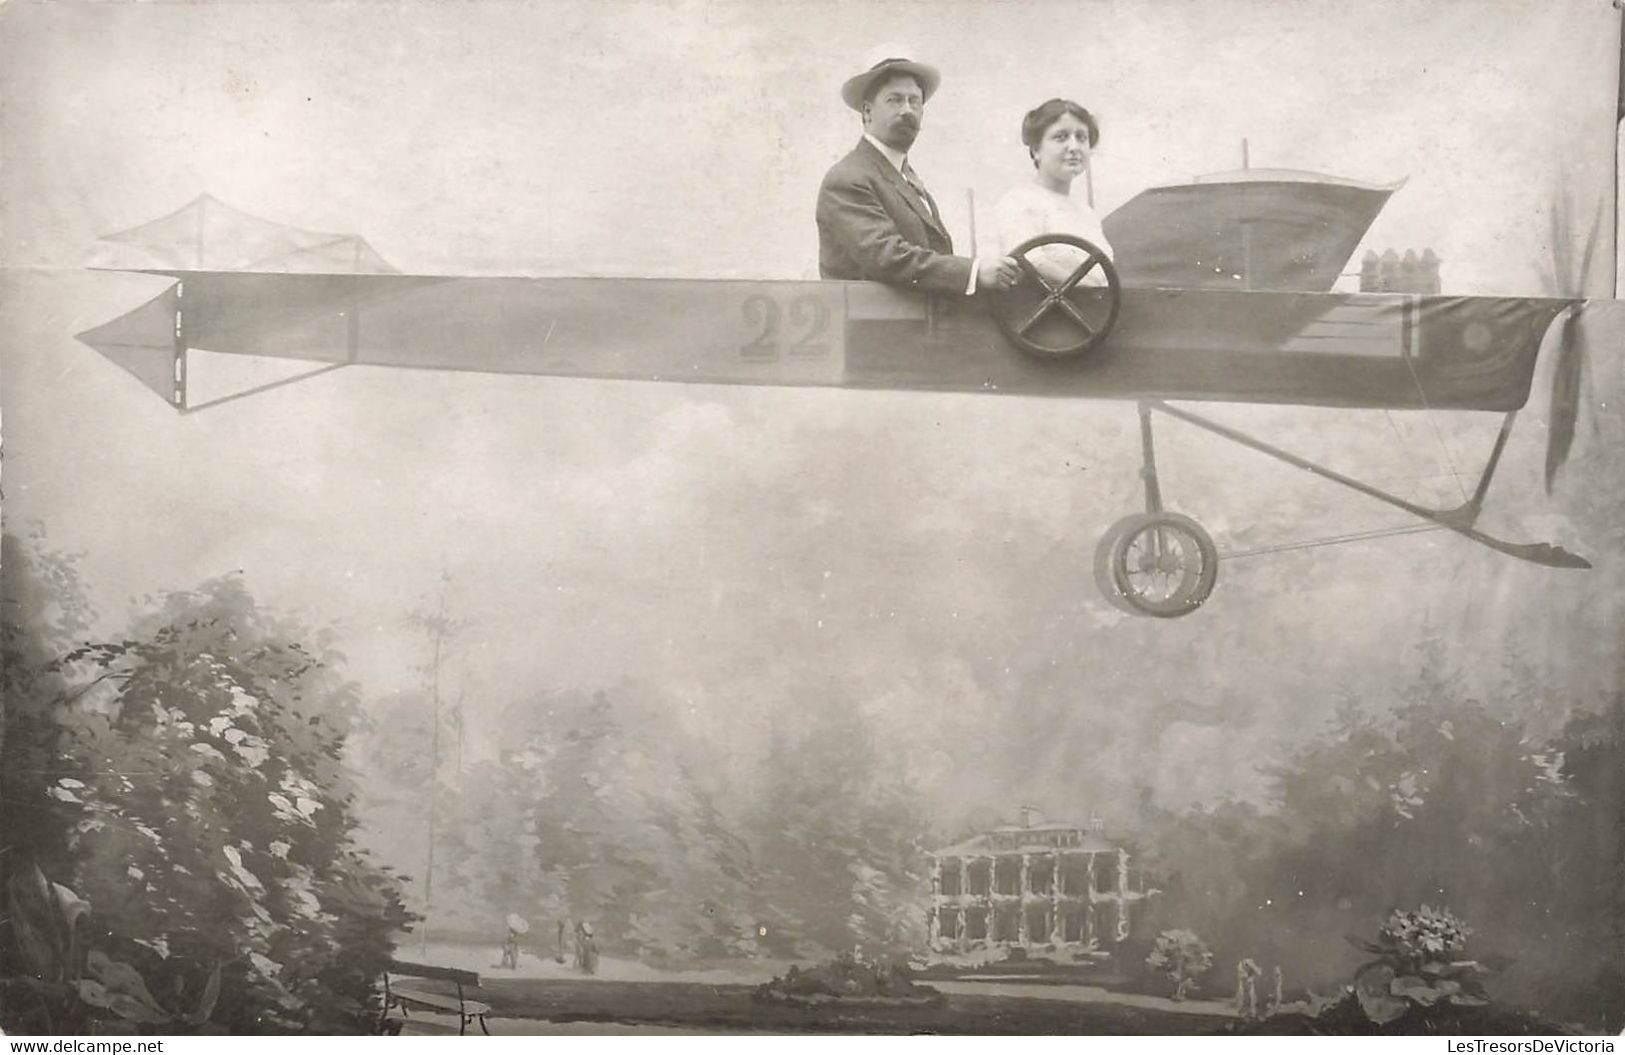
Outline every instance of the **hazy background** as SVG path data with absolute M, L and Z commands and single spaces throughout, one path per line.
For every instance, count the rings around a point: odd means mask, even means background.
M 1097 595 L 1090 572 L 1096 538 L 1139 501 L 1137 426 L 1131 404 L 907 394 L 729 389 L 353 369 L 185 418 L 70 336 L 141 304 L 164 280 L 78 270 L 98 236 L 169 213 L 205 191 L 249 213 L 309 229 L 358 232 L 400 269 L 417 272 L 812 277 L 816 182 L 859 133 L 836 91 L 870 45 L 901 39 L 944 70 L 915 158 L 960 238 L 968 229 L 964 187 L 984 206 L 1031 171 L 1017 134 L 1023 111 L 1061 93 L 1101 115 L 1096 197 L 1104 212 L 1151 184 L 1238 166 L 1244 136 L 1254 164 L 1408 181 L 1373 227 L 1366 246 L 1435 249 L 1448 293 L 1554 293 L 1554 211 L 1572 242 L 1595 221 L 1610 234 L 1619 14 L 1606 2 L 1098 3 L 7 4 L 0 15 L 5 287 L 1 313 L 7 530 L 41 522 L 52 545 L 76 551 L 110 626 L 142 595 L 237 571 L 258 599 L 331 624 L 369 696 L 420 683 L 427 645 L 402 619 L 439 597 L 463 620 L 446 676 L 466 693 L 472 751 L 498 742 L 503 709 L 542 690 L 591 689 L 627 678 L 656 686 L 717 749 L 718 769 L 748 771 L 786 717 L 839 697 L 862 709 L 878 743 L 929 795 L 946 827 L 1033 801 L 1057 815 L 1114 814 L 1146 791 L 1167 805 L 1260 793 L 1259 760 L 1314 730 L 1348 694 L 1376 710 L 1419 668 L 1418 641 L 1435 637 L 1490 705 L 1537 715 L 1598 706 L 1618 684 L 1620 563 L 1586 513 L 1617 499 L 1618 342 L 1595 343 L 1575 464 L 1551 499 L 1539 488 L 1546 368 L 1493 490 L 1485 527 L 1586 552 L 1594 573 L 1539 569 L 1437 533 L 1226 562 L 1210 605 L 1177 622 L 1129 619 Z M 1378 505 L 1172 423 L 1158 433 L 1165 501 L 1200 518 L 1230 551 L 1403 523 Z M 1214 407 L 1214 415 L 1415 498 L 1452 504 L 1466 496 L 1498 423 L 1492 416 Z M 1538 693 L 1498 682 L 1509 648 L 1538 673 Z M 1598 268 L 1585 289 L 1606 294 L 1613 276 Z
M 1410 179 L 1372 229 L 1372 245 L 1434 247 L 1453 291 L 1527 293 L 1539 288 L 1553 196 L 1566 197 L 1582 222 L 1611 207 L 1618 12 L 1600 0 L 1515 1 L 1121 0 L 1114 2 L 595 2 L 543 0 L 530 3 L 11 3 L 6 6 L 4 91 L 8 141 L 6 259 L 15 266 L 79 266 L 93 238 L 170 212 L 204 190 L 255 215 L 305 228 L 359 232 L 405 271 L 778 277 L 816 277 L 812 201 L 823 172 L 860 133 L 836 92 L 872 45 L 900 41 L 944 72 L 912 160 L 941 203 L 956 239 L 968 237 L 967 187 L 985 208 L 1031 171 L 1018 134 L 1024 111 L 1057 94 L 1080 100 L 1098 115 L 1104 131 L 1096 161 L 1097 204 L 1105 212 L 1153 184 L 1240 166 L 1244 137 L 1254 166 L 1310 169 L 1378 182 Z

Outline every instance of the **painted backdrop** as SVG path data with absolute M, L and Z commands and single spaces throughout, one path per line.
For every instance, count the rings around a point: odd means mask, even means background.
M 183 418 L 72 337 L 156 295 L 161 278 L 82 269 L 101 236 L 171 212 L 203 193 L 280 224 L 357 234 L 406 273 L 803 278 L 815 276 L 817 181 L 860 131 L 836 90 L 873 43 L 902 39 L 944 71 L 914 157 L 957 238 L 991 228 L 991 202 L 1030 171 L 1018 134 L 1022 113 L 1052 95 L 1076 97 L 1101 117 L 1094 190 L 1104 212 L 1149 186 L 1241 164 L 1313 170 L 1382 183 L 1406 178 L 1359 250 L 1434 249 L 1446 294 L 1527 296 L 1610 293 L 1619 15 L 1607 2 L 1421 2 L 597 3 L 531 3 L 9 3 L 0 16 L 3 417 L 9 590 L 30 592 L 50 648 L 119 638 L 169 593 L 217 580 L 324 637 L 361 721 L 345 751 L 362 796 L 359 839 L 405 874 L 404 902 L 446 929 L 486 933 L 511 909 L 567 915 L 577 893 L 550 871 L 549 848 L 520 840 L 537 885 L 500 892 L 431 864 L 412 785 L 466 790 L 521 739 L 577 736 L 600 695 L 615 730 L 663 729 L 706 811 L 791 890 L 759 913 L 787 916 L 797 865 L 837 839 L 822 822 L 896 792 L 886 823 L 925 849 L 1013 818 L 1018 804 L 1103 823 L 1185 884 L 1162 924 L 1189 923 L 1219 881 L 1171 848 L 1224 839 L 1218 810 L 1306 823 L 1364 809 L 1333 865 L 1272 871 L 1267 882 L 1318 890 L 1312 939 L 1264 898 L 1208 909 L 1231 959 L 1268 948 L 1304 980 L 1330 983 L 1358 959 L 1341 935 L 1372 932 L 1386 910 L 1447 901 L 1525 961 L 1508 995 L 1593 1023 L 1620 1012 L 1615 964 L 1586 941 L 1587 919 L 1618 925 L 1588 878 L 1550 930 L 1510 921 L 1512 894 L 1398 868 L 1362 877 L 1359 852 L 1430 800 L 1423 752 L 1402 728 L 1451 731 L 1471 713 L 1516 734 L 1499 747 L 1585 805 L 1580 859 L 1612 853 L 1617 787 L 1575 791 L 1553 745 L 1616 743 L 1590 727 L 1619 706 L 1621 668 L 1620 314 L 1608 303 L 1587 310 L 1575 449 L 1549 492 L 1542 477 L 1554 351 L 1549 347 L 1490 497 L 1485 525 L 1587 554 L 1595 569 L 1568 573 L 1518 563 L 1440 531 L 1238 557 L 1201 613 L 1168 623 L 1124 616 L 1094 592 L 1094 540 L 1139 500 L 1138 425 L 1131 404 L 898 393 L 817 392 L 348 370 Z M 1301 473 L 1171 424 L 1158 432 L 1164 495 L 1238 554 L 1397 525 L 1398 515 Z M 1489 415 L 1219 406 L 1215 416 L 1420 501 L 1464 499 L 1500 422 Z M 1378 775 L 1333 752 L 1368 722 L 1414 754 Z M 640 747 L 601 765 L 645 801 L 673 772 Z M 912 864 L 875 918 L 892 939 L 920 922 L 904 889 Z M 863 940 L 835 929 L 758 952 L 789 955 Z M 796 787 L 774 786 L 787 755 L 815 760 Z M 23 577 L 53 560 L 71 565 L 79 585 Z M 1315 799 L 1281 774 L 1335 773 Z M 1502 763 L 1477 739 L 1456 774 Z M 411 725 L 445 737 L 424 770 Z M 74 621 L 51 615 L 53 590 L 83 598 Z M 1422 704 L 1463 709 L 1453 720 L 1395 716 Z M 1524 838 L 1434 818 L 1466 839 Z M 821 766 L 844 792 L 812 792 Z

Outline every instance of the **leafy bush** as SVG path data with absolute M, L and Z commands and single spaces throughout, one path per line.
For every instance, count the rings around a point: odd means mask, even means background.
M 1422 906 L 1418 911 L 1394 911 L 1379 931 L 1376 943 L 1356 943 L 1378 957 L 1356 971 L 1354 991 L 1362 1010 L 1373 1023 L 1382 1024 L 1396 1020 L 1416 1007 L 1429 1008 L 1441 1003 L 1463 1007 L 1488 1005 L 1480 978 L 1489 969 L 1476 961 L 1463 959 L 1470 929 L 1447 909 Z
M 1384 700 L 1352 700 L 1322 734 L 1289 750 L 1270 770 L 1270 803 L 1228 802 L 1175 812 L 1147 805 L 1141 815 L 1138 859 L 1162 894 L 1142 904 L 1145 933 L 1181 925 L 1197 929 L 1224 964 L 1249 956 L 1280 966 L 1296 983 L 1324 990 L 1343 986 L 1361 961 L 1341 939 L 1355 919 L 1384 920 L 1393 907 L 1442 898 L 1479 928 L 1474 940 L 1519 953 L 1497 978 L 1497 991 L 1545 1014 L 1615 1033 L 1625 1024 L 1619 985 L 1618 808 L 1625 782 L 1625 743 L 1613 718 L 1575 714 L 1558 731 L 1552 724 L 1564 707 L 1513 658 L 1499 677 L 1507 686 L 1505 697 L 1479 701 L 1465 696 L 1445 661 L 1426 650 L 1424 675 L 1394 698 L 1391 712 L 1377 717 Z M 1539 719 L 1515 717 L 1537 699 Z
M 1350 1035 L 1537 1035 L 1566 1033 L 1566 1028 L 1533 1014 L 1492 1002 L 1484 993 L 1481 978 L 1496 969 L 1496 964 L 1464 959 L 1467 939 L 1473 932 L 1449 910 L 1424 905 L 1416 911 L 1394 911 L 1379 929 L 1376 942 L 1350 941 L 1377 957 L 1356 970 L 1354 983 L 1335 999 L 1314 998 L 1288 1006 L 1267 1020 L 1230 1026 L 1231 1033 Z
M 834 959 L 806 970 L 793 966 L 783 975 L 759 986 L 753 993 L 754 999 L 767 1002 L 818 1003 L 841 1001 L 917 1003 L 941 1003 L 945 999 L 939 990 L 913 981 L 910 970 L 905 965 L 870 962 L 849 954 L 841 954 Z
M 1173 1000 L 1183 1000 L 1194 983 L 1213 966 L 1213 955 L 1201 938 L 1194 932 L 1186 929 L 1173 929 L 1160 932 L 1145 964 L 1151 970 L 1166 977 L 1173 985 Z
M 6 907 L 23 963 L 31 973 L 3 980 L 9 1003 L 40 1013 L 42 1028 L 78 1033 L 100 1020 L 115 1022 L 119 1032 L 132 1032 L 140 1026 L 164 1026 L 170 1032 L 203 1026 L 213 1012 L 220 992 L 221 971 L 218 965 L 210 972 L 197 994 L 174 992 L 166 1009 L 152 994 L 143 976 L 127 963 L 115 960 L 99 949 L 84 949 L 83 934 L 91 906 L 66 886 L 50 882 L 36 866 L 13 873 L 7 885 Z M 183 997 L 193 1002 L 184 1011 L 177 1006 Z
M 350 778 L 340 758 L 357 709 L 355 689 L 335 672 L 341 658 L 327 650 L 323 636 L 260 610 L 240 583 L 228 578 L 164 597 L 118 638 L 73 645 L 40 620 L 42 596 L 70 581 L 58 576 L 43 590 L 27 580 L 28 556 L 8 538 L 3 760 L 0 766 L 8 806 L 27 818 L 3 864 L 10 914 L 52 926 L 41 912 L 38 874 L 83 903 L 74 955 L 45 961 L 20 925 L 0 947 L 0 976 L 49 984 L 73 983 L 93 1006 L 106 989 L 108 1017 L 171 1029 L 217 988 L 210 1022 L 231 1032 L 352 1031 L 363 1028 L 395 932 L 409 923 L 393 878 L 356 849 Z M 65 1028 L 38 1018 L 42 1005 L 6 1002 L 3 1025 L 16 1029 L 12 1015 L 33 1016 L 33 1028 Z M 146 1021 L 121 1014 L 157 993 Z
M 1428 1008 L 1410 1003 L 1399 1017 L 1378 1025 L 1368 1017 L 1355 993 L 1347 992 L 1335 999 L 1316 999 L 1306 1004 L 1288 1005 L 1286 1011 L 1261 1020 L 1231 1023 L 1224 1032 L 1242 1035 L 1412 1035 L 1517 1036 L 1563 1035 L 1571 1030 L 1536 1015 L 1494 1003 L 1481 1007 L 1465 1007 L 1440 1003 Z

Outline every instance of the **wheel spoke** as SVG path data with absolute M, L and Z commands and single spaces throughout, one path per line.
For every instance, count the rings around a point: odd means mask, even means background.
M 1056 292 L 1064 294 L 1073 288 L 1091 271 L 1100 263 L 1100 258 L 1091 253 L 1082 265 L 1075 269 L 1072 273 L 1062 284 Z
M 1042 274 L 1038 271 L 1036 267 L 1024 254 L 1015 258 L 1018 264 L 1025 274 L 1033 280 L 1049 294 L 1053 295 L 1057 291 Z
M 1097 580 L 1116 606 L 1143 615 L 1170 618 L 1191 614 L 1210 597 L 1217 568 L 1216 553 L 1209 538 L 1197 523 L 1182 515 L 1158 511 L 1124 518 L 1103 538 L 1102 549 L 1097 549 Z M 1101 554 L 1110 552 L 1111 577 L 1104 576 Z
M 1125 562 L 1131 595 L 1150 603 L 1165 604 L 1183 600 L 1200 562 L 1200 555 L 1192 555 L 1188 540 L 1182 532 L 1158 526 L 1134 538 L 1125 550 Z
M 1164 573 L 1161 568 L 1156 545 L 1158 533 L 1154 531 L 1142 534 L 1133 540 L 1129 548 L 1128 563 L 1131 591 L 1135 596 L 1158 604 L 1167 599 L 1168 591 Z
M 1069 299 L 1061 298 L 1056 302 L 1065 311 L 1084 332 L 1087 338 L 1092 339 L 1095 335 L 1095 328 L 1076 306 Z
M 1025 241 L 1010 254 L 1018 266 L 1018 287 L 1030 293 L 1011 297 L 994 297 L 991 301 L 993 319 L 1006 338 L 1021 351 L 1044 359 L 1075 358 L 1103 343 L 1117 321 L 1121 300 L 1120 279 L 1108 253 L 1088 240 L 1065 234 L 1048 234 Z M 1053 266 L 1047 258 L 1034 258 L 1029 255 L 1051 245 L 1066 246 L 1066 258 L 1073 264 Z M 1039 328 L 1046 315 L 1059 309 L 1068 319 Z M 1088 298 L 1072 294 L 1087 288 Z
M 1020 335 L 1025 336 L 1033 326 L 1058 304 L 1068 304 L 1063 300 L 1058 300 L 1053 291 L 1037 308 L 1017 330 Z
M 1145 544 L 1145 536 L 1135 539 L 1135 551 L 1137 558 L 1136 566 L 1140 574 L 1146 575 L 1155 570 L 1155 554 L 1151 552 Z

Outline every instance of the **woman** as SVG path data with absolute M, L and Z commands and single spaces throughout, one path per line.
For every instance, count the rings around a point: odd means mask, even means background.
M 598 963 L 598 953 L 594 939 L 592 926 L 589 922 L 577 922 L 575 930 L 576 950 L 576 968 L 587 974 L 595 974 Z
M 1098 217 L 1089 206 L 1072 198 L 1070 192 L 1073 181 L 1086 170 L 1089 155 L 1099 138 L 1099 129 L 1092 115 L 1078 103 L 1058 98 L 1044 103 L 1027 114 L 1022 124 L 1022 140 L 1027 147 L 1036 171 L 1032 182 L 1014 187 L 996 205 L 1001 252 L 1008 254 L 1024 241 L 1043 234 L 1069 234 L 1084 239 L 1113 256 Z M 1056 284 L 1066 281 L 1087 257 L 1082 250 L 1066 245 L 1050 245 L 1027 253 L 1027 258 L 1045 278 Z M 1078 284 L 1098 287 L 1106 282 L 1102 269 L 1095 267 Z

